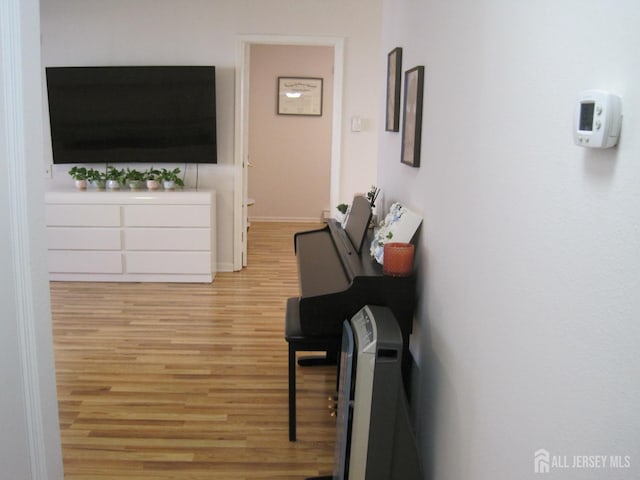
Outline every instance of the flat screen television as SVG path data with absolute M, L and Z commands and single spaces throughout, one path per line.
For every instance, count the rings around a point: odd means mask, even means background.
M 53 157 L 54 164 L 113 163 L 217 163 L 215 66 L 104 66 L 100 67 L 46 67 L 46 74 Z

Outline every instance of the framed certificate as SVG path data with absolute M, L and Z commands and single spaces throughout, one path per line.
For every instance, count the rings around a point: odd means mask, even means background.
M 295 77 L 278 77 L 278 89 L 277 112 L 280 115 L 291 115 L 322 116 L 323 87 L 323 78 Z

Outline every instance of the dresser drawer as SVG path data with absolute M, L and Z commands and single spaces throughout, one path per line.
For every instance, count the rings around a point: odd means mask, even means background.
M 204 205 L 164 205 L 160 206 L 150 205 L 126 205 L 124 208 L 124 222 L 127 227 L 202 227 L 211 228 L 211 207 Z
M 128 252 L 126 255 L 126 270 L 128 273 L 139 274 L 143 273 L 148 274 L 210 274 L 212 270 L 211 259 L 211 254 L 208 252 Z
M 61 251 L 49 250 L 48 259 L 49 272 L 54 273 L 84 273 L 107 274 L 119 274 L 123 273 L 122 253 L 118 252 L 101 252 L 79 251 Z
M 88 228 L 78 227 L 74 228 L 54 227 L 48 227 L 46 232 L 47 238 L 48 248 L 52 250 L 121 250 L 122 246 L 120 229 L 112 228 Z
M 62 205 L 50 204 L 46 206 L 46 222 L 48 226 L 67 226 L 90 227 L 120 227 L 120 207 L 116 205 Z
M 164 228 L 130 228 L 124 231 L 124 248 L 129 251 L 134 250 L 139 250 L 156 251 L 160 250 L 175 251 L 207 251 L 211 250 L 211 229 L 186 228 L 180 229 Z

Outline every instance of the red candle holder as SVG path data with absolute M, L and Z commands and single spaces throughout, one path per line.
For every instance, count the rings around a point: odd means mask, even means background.
M 383 274 L 391 276 L 410 276 L 413 270 L 413 263 L 415 247 L 412 243 L 390 242 L 384 245 L 383 266 Z

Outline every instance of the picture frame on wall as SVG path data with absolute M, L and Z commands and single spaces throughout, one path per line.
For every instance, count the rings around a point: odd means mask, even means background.
M 277 77 L 278 87 L 277 111 L 278 115 L 322 116 L 323 87 L 323 78 L 301 77 Z
M 423 101 L 424 79 L 424 66 L 417 66 L 405 72 L 404 86 L 405 92 L 403 115 L 402 147 L 401 156 L 401 163 L 414 167 L 420 167 L 420 161 L 421 139 L 422 123 Z
M 386 131 L 395 132 L 399 132 L 400 122 L 400 110 L 402 59 L 402 48 L 396 47 L 388 54 L 387 65 L 387 80 L 386 103 L 386 116 L 385 127 Z

